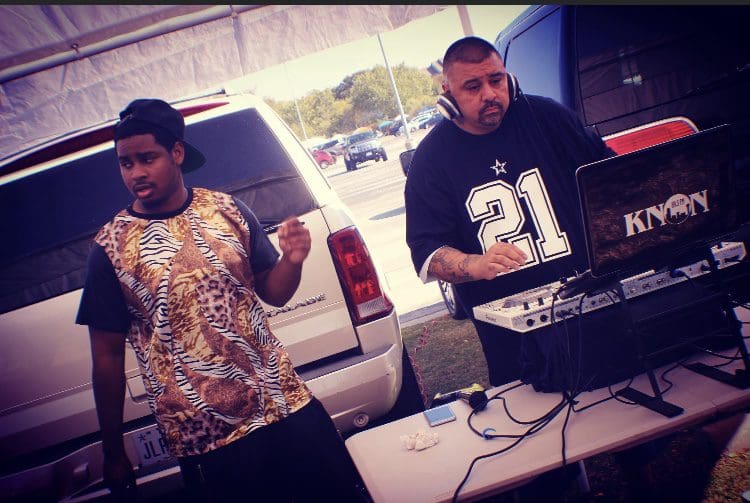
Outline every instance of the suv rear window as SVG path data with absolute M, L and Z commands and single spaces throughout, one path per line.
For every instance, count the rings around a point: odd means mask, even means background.
M 2 214 L 15 217 L 4 219 L 1 225 L 4 243 L 0 250 L 0 313 L 43 300 L 82 287 L 85 277 L 87 256 L 92 237 L 103 224 L 132 201 L 132 197 L 122 184 L 113 147 L 98 153 L 62 164 L 56 167 L 0 186 L 0 210 Z M 263 225 L 278 223 L 291 214 L 301 215 L 315 208 L 316 204 L 306 184 L 285 150 L 256 110 L 249 109 L 187 126 L 186 138 L 206 155 L 207 163 L 201 169 L 184 175 L 187 186 L 212 188 L 230 193 L 247 203 Z
M 637 9 L 625 6 L 587 6 L 576 9 L 576 27 L 579 79 L 586 124 L 595 124 L 687 96 L 723 79 L 733 78 L 750 64 L 750 47 L 745 40 L 747 9 L 742 7 L 679 6 L 680 8 L 642 5 Z

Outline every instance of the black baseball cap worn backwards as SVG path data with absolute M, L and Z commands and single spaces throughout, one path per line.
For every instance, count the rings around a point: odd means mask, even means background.
M 183 173 L 193 171 L 201 167 L 205 162 L 205 156 L 194 146 L 184 140 L 185 123 L 182 114 L 166 102 L 158 99 L 135 99 L 119 114 L 120 121 L 115 126 L 115 130 L 128 121 L 134 120 L 165 131 L 185 145 L 185 157 L 181 167 Z

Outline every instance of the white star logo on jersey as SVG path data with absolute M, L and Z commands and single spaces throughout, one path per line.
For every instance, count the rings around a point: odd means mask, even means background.
M 503 162 L 501 163 L 497 158 L 494 166 L 490 166 L 490 169 L 494 170 L 497 177 L 501 173 L 507 174 L 505 167 L 507 163 L 508 162 Z

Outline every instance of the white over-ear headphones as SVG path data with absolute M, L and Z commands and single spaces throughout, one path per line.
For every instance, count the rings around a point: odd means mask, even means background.
M 458 103 L 455 100 L 449 93 L 443 93 L 437 98 L 436 107 L 443 117 L 449 120 L 454 120 L 462 116 Z M 516 77 L 510 73 L 506 73 L 507 77 L 508 87 L 510 102 L 516 101 L 520 92 L 520 91 Z
M 450 94 L 444 93 L 437 98 L 436 107 L 440 114 L 444 117 L 449 120 L 454 120 L 462 115 L 457 103 L 453 97 Z

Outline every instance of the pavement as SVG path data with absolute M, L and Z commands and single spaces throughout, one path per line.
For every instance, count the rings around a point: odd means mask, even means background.
M 434 304 L 415 309 L 409 312 L 399 315 L 399 321 L 402 328 L 426 322 L 437 317 L 448 314 L 447 308 L 443 302 L 439 302 Z

